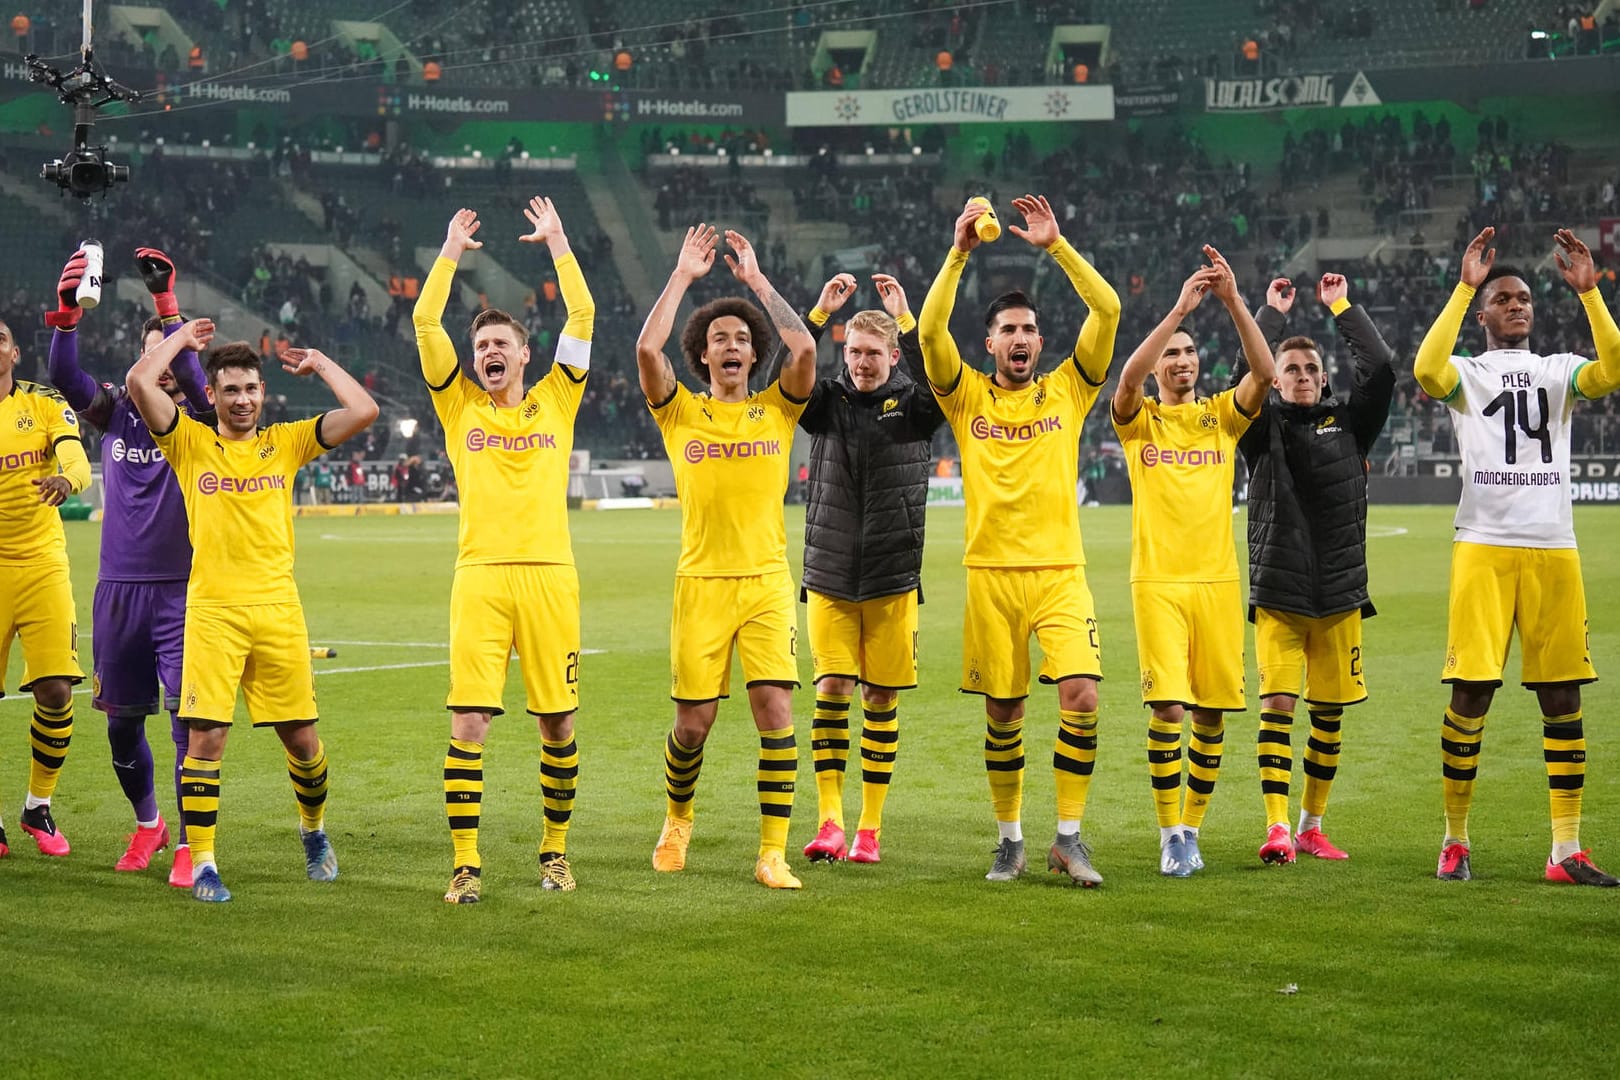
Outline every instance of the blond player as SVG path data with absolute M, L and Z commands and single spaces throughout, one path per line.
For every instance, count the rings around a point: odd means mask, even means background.
M 1113 420 L 1124 449 L 1133 493 L 1131 587 L 1143 703 L 1149 707 L 1148 757 L 1161 845 L 1160 873 L 1183 878 L 1204 867 L 1197 838 L 1218 777 L 1224 733 L 1223 711 L 1244 710 L 1244 607 L 1233 535 L 1231 504 L 1237 443 L 1260 410 L 1274 378 L 1274 360 L 1261 331 L 1240 296 L 1230 267 L 1212 246 L 1203 247 L 1211 263 L 1185 281 L 1175 306 L 1125 363 L 1112 402 Z M 1200 366 L 1194 337 L 1182 324 L 1211 291 L 1222 301 L 1238 331 L 1250 369 L 1236 387 L 1205 399 L 1196 392 Z M 1185 803 L 1182 798 L 1182 724 L 1191 715 Z M 1157 382 L 1158 399 L 1144 396 L 1144 384 L 1151 373 Z
M 306 624 L 293 573 L 292 479 L 302 466 L 368 427 L 379 415 L 376 403 L 355 379 L 318 350 L 288 349 L 282 356 L 287 373 L 320 377 L 340 406 L 310 419 L 258 428 L 265 395 L 260 360 L 252 346 L 240 341 L 211 350 L 206 361 L 209 399 L 217 411 L 217 427 L 209 427 L 183 412 L 159 382 L 182 349 L 204 350 L 214 335 L 213 323 L 205 319 L 191 321 L 143 355 L 127 375 L 127 389 L 156 443 L 175 471 L 186 507 L 194 555 L 188 584 L 180 715 L 190 726 L 188 752 L 182 766 L 182 810 L 192 851 L 193 898 L 209 903 L 231 900 L 214 862 L 223 752 L 241 688 L 253 726 L 272 726 L 282 742 L 298 808 L 308 878 L 326 882 L 337 878 L 337 859 L 323 826 L 328 782 L 327 754 L 319 736 Z
M 444 899 L 451 903 L 476 903 L 482 894 L 478 837 L 484 781 L 483 751 L 492 716 L 501 714 L 510 653 L 518 651 L 529 712 L 538 720 L 541 740 L 540 774 L 544 820 L 538 855 L 542 888 L 570 891 L 577 885 L 565 852 L 579 765 L 572 718 L 578 704 L 580 644 L 579 589 L 567 521 L 566 493 L 574 423 L 589 369 L 595 306 L 551 200 L 536 196 L 523 211 L 533 230 L 520 240 L 548 245 L 568 312 L 551 369 L 526 392 L 523 377 L 530 359 L 527 327 L 504 311 L 480 311 L 470 329 L 476 383 L 462 374 L 453 343 L 440 321 L 462 253 L 483 246 L 474 236 L 481 226 L 473 210 L 457 210 L 413 314 L 422 370 L 442 425 L 460 493 L 459 550 L 451 596 L 450 629 L 451 672 L 446 706 L 451 712 L 451 737 L 443 772 L 445 805 L 453 846 L 453 875 Z
M 42 855 L 67 856 L 71 847 L 55 825 L 50 805 L 68 750 L 73 728 L 72 686 L 84 678 L 77 660 L 76 614 L 63 529 L 56 506 L 88 486 L 92 477 L 73 409 L 51 387 L 14 379 L 20 351 L 11 328 L 0 321 L 0 534 L 5 538 L 0 547 L 0 674 L 4 671 L 12 637 L 21 636 L 25 665 L 20 690 L 33 693 L 35 703 L 30 731 L 31 763 L 21 826 L 34 839 Z M 0 857 L 9 853 L 4 832 L 0 827 Z
M 680 335 L 681 351 L 694 374 L 709 386 L 695 395 L 677 382 L 673 366 L 663 352 L 681 302 L 692 283 L 710 272 L 718 238 L 712 226 L 689 228 L 672 275 L 642 329 L 637 348 L 640 382 L 672 463 L 682 510 L 682 542 L 676 577 L 671 624 L 672 688 L 677 717 L 665 743 L 666 819 L 652 859 L 656 871 L 677 872 L 685 867 L 694 815 L 693 801 L 706 739 L 716 717 L 719 698 L 728 696 L 733 650 L 739 652 L 760 744 L 757 783 L 761 821 L 755 880 L 772 889 L 801 888 L 784 857 L 798 757 L 792 726 L 791 689 L 798 687 L 796 612 L 782 509 L 789 477 L 789 457 L 796 424 L 815 386 L 815 342 L 796 313 L 765 279 L 749 241 L 732 230 L 725 233 L 730 271 L 758 297 L 765 313 L 739 297 L 719 298 L 693 312 Z M 749 373 L 767 354 L 771 325 L 792 354 L 777 379 L 755 393 L 748 390 Z
M 1102 883 L 1080 831 L 1097 749 L 1097 686 L 1101 677 L 1100 644 L 1093 600 L 1086 581 L 1076 494 L 1080 429 L 1106 378 L 1121 309 L 1117 294 L 1062 236 L 1046 198 L 1028 195 L 1012 201 L 1027 223 L 1010 231 L 1052 256 L 1089 311 L 1073 350 L 1046 374 L 1036 374 L 1043 340 L 1034 303 L 1020 291 L 1002 295 L 989 305 L 983 346 L 995 368 L 989 376 L 965 365 L 948 328 L 956 290 L 970 253 L 981 241 L 974 225 L 985 210 L 982 203 L 968 203 L 953 225 L 953 245 L 921 309 L 919 332 L 927 377 L 960 447 L 966 510 L 966 582 L 961 690 L 984 697 L 986 716 L 985 764 L 999 839 L 987 881 L 1013 881 L 1027 868 L 1021 821 L 1024 765 L 1022 729 L 1030 676 L 1029 637 L 1035 635 L 1045 656 L 1038 679 L 1057 688 L 1059 722 L 1053 758 L 1057 800 L 1057 831 L 1048 853 L 1048 868 L 1085 887 Z
M 1595 866 L 1579 837 L 1586 759 L 1580 687 L 1596 679 L 1587 637 L 1586 603 L 1569 488 L 1571 421 L 1575 404 L 1620 390 L 1620 330 L 1597 289 L 1596 269 L 1588 247 L 1567 229 L 1557 230 L 1555 256 L 1560 272 L 1587 311 L 1597 362 L 1572 354 L 1538 355 L 1527 348 L 1535 314 L 1529 279 L 1515 268 L 1494 265 L 1494 228 L 1487 227 L 1466 248 L 1453 296 L 1420 345 L 1413 372 L 1424 391 L 1449 406 L 1462 456 L 1463 491 L 1456 515 L 1450 582 L 1448 642 L 1442 677 L 1452 688 L 1441 731 L 1445 828 L 1436 876 L 1446 881 L 1471 879 L 1468 823 L 1485 718 L 1502 674 L 1514 629 L 1520 637 L 1523 685 L 1536 693 L 1542 716 L 1542 745 L 1549 790 L 1552 843 L 1543 878 L 1553 883 L 1613 887 L 1620 881 Z M 1477 296 L 1486 351 L 1474 357 L 1451 356 L 1467 311 Z

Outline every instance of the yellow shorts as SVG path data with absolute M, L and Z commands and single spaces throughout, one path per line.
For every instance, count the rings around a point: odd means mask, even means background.
M 733 647 L 739 653 L 747 686 L 773 682 L 798 687 L 796 606 L 791 574 L 785 570 L 764 575 L 732 578 L 676 577 L 671 622 L 672 700 L 699 703 L 729 696 Z
M 1030 674 L 1029 637 L 1034 634 L 1043 653 L 1039 681 L 1050 684 L 1078 675 L 1101 680 L 1100 642 L 1093 599 L 1082 567 L 1034 569 L 967 568 L 961 690 L 1000 699 L 1019 699 L 1028 696 Z
M 1326 617 L 1313 617 L 1263 608 L 1255 611 L 1255 634 L 1261 697 L 1277 694 L 1303 697 L 1308 704 L 1338 706 L 1360 703 L 1367 697 L 1362 670 L 1362 614 L 1358 609 Z
M 1239 581 L 1220 582 L 1139 582 L 1131 585 L 1143 702 L 1150 704 L 1173 703 L 1210 710 L 1239 711 L 1246 709 L 1244 681 L 1244 604 Z
M 78 684 L 85 677 L 78 663 L 76 613 L 68 562 L 64 559 L 37 563 L 0 565 L 0 682 L 6 667 L 12 638 L 17 635 L 22 641 L 24 669 L 19 689 L 27 693 L 37 680 L 62 677 Z M 5 692 L 0 684 L 0 697 Z
M 1541 549 L 1454 542 L 1451 568 L 1448 643 L 1441 681 L 1500 684 L 1513 629 L 1518 628 L 1522 658 L 1521 682 L 1526 686 L 1596 681 L 1587 635 L 1587 611 L 1579 555 L 1576 549 Z
M 501 714 L 510 657 L 515 647 L 525 688 L 527 711 L 535 715 L 569 713 L 577 710 L 581 638 L 578 576 L 574 566 L 559 564 L 482 564 L 458 567 L 452 583 L 450 621 L 450 685 L 446 700 L 447 710 Z
M 854 679 L 874 688 L 898 690 L 915 688 L 917 679 L 918 593 L 914 591 L 857 602 L 845 601 L 807 589 L 807 617 L 814 683 L 827 676 Z
M 253 726 L 317 719 L 312 663 L 302 605 L 294 603 L 225 607 L 190 606 L 185 625 L 180 716 L 230 725 L 233 720 L 239 686 L 244 697 Z

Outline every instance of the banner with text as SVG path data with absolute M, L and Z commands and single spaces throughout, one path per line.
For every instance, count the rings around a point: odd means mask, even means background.
M 1211 112 L 1252 112 L 1299 108 L 1332 107 L 1341 103 L 1334 90 L 1336 77 L 1332 74 L 1307 74 L 1265 78 L 1231 79 L 1205 79 L 1205 110 Z
M 314 71 L 273 76 L 227 73 L 195 79 L 109 63 L 108 74 L 125 85 L 143 91 L 143 100 L 130 108 L 135 114 L 158 113 L 170 108 L 207 106 L 263 106 L 297 115 L 375 116 L 389 118 L 432 117 L 526 121 L 691 124 L 716 123 L 771 127 L 783 124 L 782 96 L 704 91 L 616 90 L 554 87 L 511 90 L 381 83 L 376 79 L 351 76 L 324 78 Z M 28 69 L 15 54 L 0 54 L 0 97 L 46 92 L 29 80 Z
M 973 123 L 1107 121 L 1115 118 L 1113 87 L 1104 85 L 1077 86 L 995 87 L 846 91 L 792 92 L 786 95 L 786 123 L 795 127 Z

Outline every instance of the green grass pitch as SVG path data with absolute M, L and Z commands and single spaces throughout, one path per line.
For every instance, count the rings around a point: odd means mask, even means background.
M 806 883 L 802 894 L 773 894 L 753 884 L 755 739 L 742 693 L 724 705 L 707 752 L 689 870 L 661 877 L 649 865 L 663 810 L 660 745 L 669 725 L 667 628 L 680 516 L 671 510 L 573 514 L 571 524 L 582 581 L 586 647 L 578 730 L 583 771 L 569 850 L 581 885 L 573 894 L 542 893 L 534 866 L 539 827 L 538 737 L 514 675 L 489 743 L 483 833 L 485 903 L 458 910 L 440 902 L 451 859 L 441 800 L 447 611 L 456 526 L 454 518 L 301 519 L 297 563 L 313 641 L 338 647 L 316 680 L 333 775 L 328 821 L 342 867 L 333 886 L 304 880 L 295 811 L 277 740 L 242 726 L 232 737 L 225 768 L 218 852 L 234 903 L 210 909 L 165 886 L 166 854 L 144 875 L 111 871 L 133 824 L 110 768 L 101 717 L 79 696 L 75 742 L 55 806 L 73 854 L 50 861 L 15 827 L 26 771 L 26 705 L 16 697 L 17 649 L 0 706 L 0 796 L 14 851 L 0 866 L 0 963 L 8 972 L 0 1076 L 475 1076 L 1318 1075 L 1610 1075 L 1618 1052 L 1620 892 L 1548 887 L 1539 878 L 1550 840 L 1535 699 L 1511 683 L 1490 715 L 1473 822 L 1475 882 L 1457 885 L 1432 879 L 1441 831 L 1438 748 L 1450 509 L 1375 507 L 1369 546 L 1378 616 L 1365 630 L 1370 702 L 1349 711 L 1328 827 L 1352 861 L 1265 868 L 1256 857 L 1264 825 L 1254 753 L 1255 710 L 1229 717 L 1224 771 L 1202 838 L 1209 869 L 1185 882 L 1159 878 L 1128 597 L 1128 509 L 1081 512 L 1105 649 L 1100 756 L 1085 827 L 1107 885 L 1084 892 L 1038 870 L 1052 830 L 1053 691 L 1036 690 L 1026 727 L 1029 876 L 1005 886 L 983 882 L 994 837 L 981 761 L 982 709 L 959 692 L 962 513 L 931 510 L 922 623 L 923 688 L 902 696 L 900 754 L 879 866 L 810 866 L 797 853 L 817 824 L 808 741 L 809 689 L 795 696 L 802 768 L 789 856 Z M 1584 836 L 1601 865 L 1620 870 L 1619 564 L 1609 544 L 1620 510 L 1579 510 L 1598 684 L 1585 695 L 1591 753 Z M 98 527 L 68 525 L 81 617 L 88 625 Z M 166 717 L 150 723 L 165 816 L 173 816 Z M 795 561 L 803 512 L 788 511 Z

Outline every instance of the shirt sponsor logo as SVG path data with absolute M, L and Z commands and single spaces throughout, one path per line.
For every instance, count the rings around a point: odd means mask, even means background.
M 486 449 L 519 452 L 541 449 L 557 449 L 556 435 L 547 433 L 537 433 L 512 437 L 489 433 L 480 428 L 473 428 L 468 431 L 465 440 L 466 449 L 471 452 L 479 452 Z
M 1141 460 L 1145 467 L 1154 467 L 1160 464 L 1196 467 L 1203 466 L 1217 466 L 1225 463 L 1226 456 L 1223 450 L 1206 450 L 1202 449 L 1182 450 L 1171 448 L 1162 449 L 1154 444 L 1143 445 L 1141 453 Z
M 45 451 L 32 450 L 19 453 L 0 455 L 0 469 L 13 470 L 44 463 L 46 459 Z
M 1019 442 L 1028 441 L 1048 432 L 1062 429 L 1061 417 L 1044 417 L 1024 424 L 1008 425 L 993 424 L 981 415 L 973 418 L 969 426 L 970 432 L 976 439 L 994 441 Z
M 135 464 L 148 464 L 162 460 L 161 451 L 154 447 L 150 448 L 129 445 L 121 438 L 115 438 L 112 442 L 110 448 L 110 455 L 113 460 Z
M 286 476 L 277 475 L 243 478 L 219 475 L 209 470 L 198 477 L 197 488 L 202 495 L 227 494 L 251 494 L 266 490 L 281 490 L 286 488 Z
M 720 443 L 710 443 L 694 439 L 685 444 L 683 455 L 687 462 L 694 464 L 707 460 L 719 460 L 737 458 L 747 458 L 780 455 L 781 445 L 779 440 L 744 440 Z

